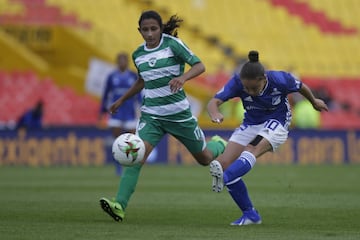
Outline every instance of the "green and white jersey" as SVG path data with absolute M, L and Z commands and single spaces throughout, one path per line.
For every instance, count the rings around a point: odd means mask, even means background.
M 201 61 L 200 59 L 192 53 L 190 49 L 179 39 L 167 34 L 162 34 L 162 37 L 158 47 L 149 50 L 144 43 L 133 53 L 132 57 L 140 77 L 144 80 L 144 98 L 143 105 L 141 108 L 142 114 L 148 114 L 155 118 L 163 119 L 173 121 L 185 121 L 193 117 L 190 109 L 190 105 L 186 97 L 184 90 L 182 89 L 175 93 L 170 92 L 169 80 L 184 74 L 185 62 L 191 66 Z

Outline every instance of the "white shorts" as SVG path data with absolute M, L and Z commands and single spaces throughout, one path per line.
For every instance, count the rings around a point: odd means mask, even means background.
M 136 129 L 137 123 L 138 123 L 138 119 L 128 121 L 124 121 L 112 118 L 111 117 L 108 121 L 108 126 L 112 128 L 121 128 L 125 130 L 129 130 Z
M 242 125 L 234 131 L 229 140 L 230 141 L 237 143 L 241 145 L 246 146 L 258 135 L 262 136 L 264 138 L 269 141 L 272 146 L 274 152 L 281 144 L 282 144 L 287 140 L 288 136 L 288 130 L 282 126 L 280 122 L 273 119 L 271 119 L 262 124 L 256 125 Z

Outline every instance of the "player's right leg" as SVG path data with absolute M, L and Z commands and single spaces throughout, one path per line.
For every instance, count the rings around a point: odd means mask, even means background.
M 217 159 L 212 161 L 210 164 L 210 173 L 212 177 L 212 190 L 216 192 L 221 192 L 224 187 L 224 179 L 223 175 L 224 173 L 223 169 L 227 169 L 232 163 L 235 159 L 236 160 L 243 150 L 244 150 L 245 146 L 242 145 L 234 142 L 230 140 L 227 145 L 224 152 Z
M 123 220 L 125 216 L 125 212 L 122 207 L 121 204 L 115 201 L 112 201 L 106 198 L 101 198 L 100 201 L 101 208 L 107 213 L 116 221 L 121 221 Z
M 223 181 L 233 199 L 242 211 L 243 215 L 237 220 L 230 225 L 238 225 L 261 224 L 261 218 L 257 211 L 254 208 L 252 204 L 245 184 L 241 178 L 249 171 L 250 171 L 256 162 L 256 158 L 268 151 L 274 150 L 286 140 L 288 132 L 284 127 L 275 120 L 270 120 L 270 124 L 264 123 L 263 127 L 260 125 L 247 127 L 242 129 L 241 127 L 233 134 L 230 140 L 236 142 L 241 145 L 245 145 L 248 140 L 247 137 L 256 132 L 255 136 L 253 136 L 251 140 L 246 146 L 238 159 L 229 166 L 226 169 L 223 174 Z M 271 124 L 271 128 L 266 127 Z M 237 132 L 240 134 L 235 134 Z
M 153 148 L 161 139 L 163 135 L 162 131 L 156 127 L 158 123 L 157 124 L 156 120 L 149 119 L 145 116 L 142 116 L 140 120 L 139 124 L 137 128 L 137 133 L 144 142 L 146 150 L 143 162 L 140 164 L 134 165 L 129 167 L 125 167 L 123 173 L 121 177 L 119 186 L 115 201 L 111 201 L 105 198 L 100 198 L 100 204 L 103 210 L 107 213 L 117 221 L 124 218 L 125 214 L 125 210 L 132 195 L 135 190 L 139 177 L 142 166 L 151 152 Z

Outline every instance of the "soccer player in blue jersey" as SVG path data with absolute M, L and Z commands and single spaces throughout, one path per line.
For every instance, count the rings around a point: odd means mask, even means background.
M 213 122 L 220 123 L 223 121 L 223 116 L 219 110 L 220 105 L 231 98 L 240 97 L 242 101 L 245 111 L 243 123 L 235 130 L 230 138 L 225 150 L 223 154 L 210 163 L 210 173 L 213 179 L 212 183 L 213 191 L 218 192 L 222 191 L 224 184 L 228 189 L 229 193 L 244 215 L 230 224 L 237 226 L 262 223 L 261 217 L 253 205 L 248 194 L 247 189 L 242 177 L 253 168 L 257 158 L 268 151 L 275 151 L 279 146 L 285 142 L 288 136 L 288 129 L 291 119 L 291 111 L 287 96 L 289 93 L 298 92 L 304 96 L 312 105 L 315 110 L 320 111 L 327 111 L 328 107 L 323 100 L 315 98 L 308 86 L 307 86 L 291 74 L 283 71 L 265 71 L 263 66 L 259 61 L 259 56 L 257 51 L 249 51 L 249 61 L 244 65 L 239 74 L 235 74 L 228 82 L 208 103 L 208 112 Z
M 188 100 L 183 87 L 185 83 L 204 72 L 205 68 L 201 61 L 177 36 L 176 30 L 182 21 L 175 14 L 164 25 L 159 14 L 154 11 L 145 11 L 140 16 L 138 30 L 145 41 L 133 52 L 132 57 L 139 74 L 139 78 L 135 83 L 123 96 L 116 100 L 110 108 L 110 112 L 116 112 L 119 107 L 123 105 L 126 100 L 144 89 L 144 99 L 141 109 L 141 115 L 136 132 L 144 142 L 146 150 L 142 164 L 126 167 L 122 176 L 116 198 L 112 201 L 106 198 L 101 198 L 100 202 L 102 209 L 117 221 L 123 220 L 128 202 L 135 189 L 142 166 L 153 149 L 158 144 L 165 134 L 170 134 L 181 142 L 189 151 L 199 164 L 207 165 L 224 151 L 226 142 L 218 136 L 214 136 L 210 141 L 206 142 L 204 134 L 196 119 L 192 114 Z M 185 64 L 190 65 L 189 69 L 185 72 Z
M 40 129 L 42 128 L 43 110 L 43 103 L 41 100 L 37 102 L 36 106 L 33 108 L 25 112 L 19 119 L 17 125 L 17 129 L 21 128 L 30 129 Z
M 131 86 L 135 83 L 138 78 L 137 73 L 131 71 L 128 67 L 128 55 L 124 52 L 118 54 L 116 60 L 117 65 L 117 69 L 112 72 L 107 78 L 102 98 L 99 118 L 102 120 L 105 114 L 108 114 L 108 110 L 113 102 L 125 94 Z M 124 132 L 128 132 L 135 133 L 135 131 L 138 119 L 138 110 L 141 104 L 142 100 L 141 94 L 140 93 L 130 98 L 120 107 L 116 113 L 110 115 L 110 117 L 108 120 L 108 127 L 111 128 L 112 134 L 114 139 Z M 122 169 L 118 162 L 114 161 L 116 168 L 116 174 L 120 176 Z
M 110 74 L 107 78 L 102 99 L 100 113 L 100 118 L 102 118 L 104 114 L 108 114 L 108 110 L 113 102 L 125 94 L 128 90 L 136 81 L 138 77 L 136 72 L 131 71 L 128 67 L 128 55 L 125 53 L 119 53 L 116 60 L 117 64 L 117 69 Z M 134 133 L 136 128 L 137 122 L 137 110 L 141 103 L 142 100 L 140 92 L 131 98 L 130 98 L 120 107 L 116 113 L 110 115 L 110 117 L 108 121 L 108 125 L 112 130 L 113 137 L 117 137 L 124 132 L 130 132 Z

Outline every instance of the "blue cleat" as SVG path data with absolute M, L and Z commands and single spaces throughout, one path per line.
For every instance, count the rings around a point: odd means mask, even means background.
M 238 219 L 230 224 L 230 225 L 235 226 L 239 226 L 255 224 L 261 224 L 262 222 L 261 217 L 257 211 L 258 210 L 253 209 L 251 210 L 245 211 L 243 212 L 243 216 Z

